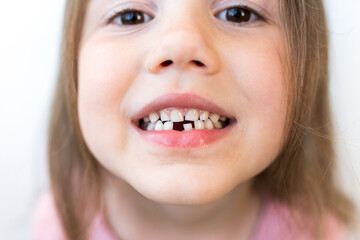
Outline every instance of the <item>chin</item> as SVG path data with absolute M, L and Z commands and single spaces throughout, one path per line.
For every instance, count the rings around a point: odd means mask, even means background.
M 180 182 L 178 177 L 174 175 L 165 178 L 161 177 L 153 177 L 151 181 L 147 181 L 145 177 L 135 182 L 130 184 L 136 191 L 146 198 L 157 203 L 173 205 L 201 205 L 215 201 L 221 198 L 230 192 L 237 184 L 232 184 L 224 180 L 220 182 L 220 178 L 216 178 L 216 181 L 205 178 L 193 177 L 184 175 L 180 175 Z

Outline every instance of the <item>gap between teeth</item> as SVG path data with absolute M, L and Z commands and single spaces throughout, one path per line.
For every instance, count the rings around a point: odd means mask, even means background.
M 221 129 L 224 125 L 227 118 L 218 114 L 203 110 L 191 109 L 165 109 L 158 112 L 154 112 L 143 118 L 141 128 L 151 132 L 153 130 L 158 131 L 169 130 L 173 130 L 175 124 L 186 121 L 183 125 L 183 131 L 190 131 L 194 129 L 198 130 L 205 129 Z

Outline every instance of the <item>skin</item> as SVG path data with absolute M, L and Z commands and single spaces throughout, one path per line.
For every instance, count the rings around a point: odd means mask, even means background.
M 283 55 L 282 33 L 279 24 L 277 0 L 230 1 L 206 0 L 139 0 L 135 1 L 115 0 L 91 0 L 87 10 L 80 49 L 79 66 L 79 87 L 78 103 L 80 124 L 84 138 L 90 150 L 102 166 L 105 211 L 109 224 L 118 235 L 125 239 L 248 239 L 255 225 L 261 202 L 261 198 L 251 191 L 253 178 L 271 164 L 279 153 L 283 144 L 286 109 L 286 94 L 282 63 Z M 195 93 L 216 103 L 236 118 L 237 122 L 231 133 L 224 138 L 212 144 L 193 149 L 171 149 L 147 142 L 136 133 L 131 125 L 131 117 L 147 104 L 159 96 L 168 93 Z M 266 22 L 259 19 L 238 25 L 215 17 L 217 13 L 236 4 L 245 4 L 259 12 L 266 18 Z M 121 10 L 121 6 L 138 9 L 154 17 L 151 21 L 139 25 L 122 26 L 114 22 L 107 24 L 111 12 Z M 169 59 L 174 63 L 166 67 L 160 64 Z M 195 65 L 192 60 L 200 61 L 204 66 Z

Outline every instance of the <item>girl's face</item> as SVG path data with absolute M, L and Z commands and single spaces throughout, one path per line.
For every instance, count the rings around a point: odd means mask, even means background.
M 282 33 L 279 24 L 277 0 L 91 0 L 87 10 L 80 50 L 79 65 L 79 90 L 78 101 L 80 124 L 84 138 L 94 156 L 114 176 L 128 183 L 137 191 L 151 200 L 171 204 L 199 204 L 209 202 L 222 197 L 240 183 L 245 183 L 266 168 L 276 157 L 281 149 L 285 123 L 286 109 L 285 78 L 283 68 L 284 47 L 282 43 Z M 144 128 L 153 126 L 142 119 L 153 112 L 159 112 L 163 109 L 171 116 L 171 110 L 177 109 L 184 115 L 191 109 L 197 109 L 206 119 L 206 110 L 216 114 L 211 117 L 215 124 L 218 114 L 227 118 L 222 129 L 185 131 L 146 131 L 137 126 L 139 122 Z M 203 125 L 213 125 L 212 120 Z M 202 123 L 197 122 L 197 126 L 202 127 Z

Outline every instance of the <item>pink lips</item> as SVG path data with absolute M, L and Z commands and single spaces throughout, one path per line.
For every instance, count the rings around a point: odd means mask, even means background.
M 226 136 L 232 129 L 232 125 L 220 130 L 219 129 L 213 130 L 194 130 L 187 132 L 173 131 L 175 130 L 167 131 L 145 131 L 140 129 L 136 127 L 136 129 L 141 136 L 145 138 L 146 141 L 153 142 L 164 146 L 176 148 L 191 148 L 200 147 L 214 142 Z
M 235 119 L 220 107 L 212 102 L 194 94 L 185 93 L 187 94 L 170 94 L 164 95 L 156 99 L 141 110 L 132 118 L 134 119 L 133 126 L 136 130 L 137 133 L 147 141 L 159 144 L 163 146 L 177 148 L 189 148 L 200 147 L 214 142 L 223 138 L 231 131 L 234 124 L 231 124 L 223 129 L 205 130 L 194 130 L 186 132 L 174 131 L 145 131 L 137 127 L 135 122 L 153 112 L 170 107 L 181 108 L 195 108 L 217 113 L 228 118 Z

